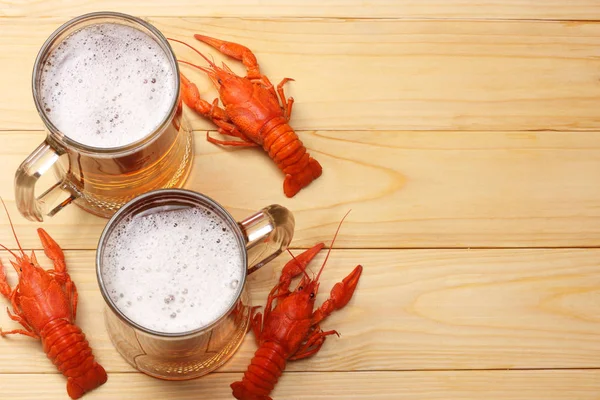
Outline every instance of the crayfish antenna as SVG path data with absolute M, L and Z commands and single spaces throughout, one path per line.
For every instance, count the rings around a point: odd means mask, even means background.
M 219 80 L 216 75 L 215 71 L 209 69 L 183 60 L 176 60 L 181 63 L 185 64 L 198 69 L 206 73 L 209 77 L 215 86 L 215 87 L 219 88 L 220 86 Z
M 187 61 L 178 59 L 177 61 L 180 63 L 182 63 L 198 69 L 208 74 L 213 74 L 215 73 L 211 70 L 205 67 L 200 66 Z
M 171 38 L 167 38 L 168 40 L 176 42 L 184 45 L 191 49 L 202 57 L 205 61 L 209 63 L 209 65 L 213 68 L 218 69 L 218 68 L 214 62 L 208 59 L 205 55 L 195 48 L 187 43 L 183 41 L 177 39 Z
M 13 257 L 18 258 L 18 256 L 13 252 L 5 246 L 1 244 L 0 243 L 0 248 L 1 248 L 9 252 Z
M 25 254 L 21 246 L 17 236 L 9 213 L 5 204 L 5 203 L 1 197 L 0 196 L 0 201 L 1 201 L 6 213 L 9 220 L 9 221 L 13 235 L 20 250 L 22 255 L 25 256 Z M 12 255 L 16 258 L 18 257 L 10 250 L 3 245 L 0 244 L 0 248 L 1 247 L 6 250 Z
M 333 245 L 336 239 L 342 224 L 345 219 L 351 211 L 350 209 L 344 216 L 340 222 L 334 236 L 329 249 L 326 256 L 322 266 L 315 280 L 318 281 L 321 274 L 325 266 L 331 251 L 333 247 Z

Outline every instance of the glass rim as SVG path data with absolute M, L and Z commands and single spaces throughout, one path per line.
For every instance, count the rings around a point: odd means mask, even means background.
M 97 282 L 105 302 L 112 312 L 128 325 L 144 333 L 163 338 L 181 338 L 188 337 L 211 330 L 218 325 L 234 310 L 242 295 L 248 274 L 246 243 L 245 237 L 236 219 L 225 209 L 215 201 L 201 193 L 186 189 L 157 189 L 142 194 L 134 198 L 121 207 L 109 220 L 105 226 L 98 242 L 95 260 Z M 107 240 L 116 225 L 131 212 L 135 212 L 138 205 L 147 201 L 152 202 L 155 198 L 159 200 L 170 200 L 187 199 L 198 205 L 212 207 L 221 213 L 220 217 L 224 218 L 232 228 L 239 242 L 243 271 L 237 294 L 229 307 L 216 319 L 209 324 L 188 331 L 171 333 L 154 330 L 143 326 L 127 317 L 114 303 L 108 294 L 104 282 L 101 271 L 103 251 Z
M 48 37 L 40 49 L 35 59 L 32 74 L 32 93 L 36 108 L 51 137 L 56 141 L 74 148 L 82 152 L 111 155 L 117 153 L 128 152 L 142 147 L 156 138 L 166 127 L 170 123 L 176 112 L 179 101 L 180 85 L 179 68 L 176 56 L 170 44 L 164 35 L 154 26 L 140 18 L 127 14 L 110 11 L 98 11 L 84 14 L 71 19 L 60 26 Z M 172 104 L 162 121 L 150 132 L 141 139 L 123 146 L 111 147 L 96 147 L 83 144 L 70 138 L 59 130 L 47 116 L 38 95 L 37 78 L 48 55 L 52 46 L 58 39 L 63 34 L 69 29 L 83 22 L 103 18 L 113 18 L 115 23 L 119 23 L 118 20 L 125 20 L 135 25 L 140 25 L 148 31 L 159 44 L 174 68 L 175 89 Z

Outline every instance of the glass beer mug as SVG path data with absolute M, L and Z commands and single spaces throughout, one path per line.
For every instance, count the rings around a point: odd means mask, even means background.
M 99 287 L 106 303 L 105 322 L 112 343 L 127 362 L 140 371 L 151 376 L 168 380 L 184 380 L 200 377 L 223 365 L 234 353 L 242 342 L 249 326 L 251 305 L 246 280 L 247 275 L 279 255 L 290 243 L 294 230 L 294 218 L 290 211 L 279 205 L 270 205 L 238 223 L 221 205 L 199 193 L 182 189 L 160 189 L 139 196 L 122 207 L 109 221 L 100 238 L 96 258 L 96 270 Z M 214 237 L 199 228 L 207 226 L 201 218 L 198 223 L 193 214 L 205 209 L 217 231 L 229 229 L 231 241 L 224 239 L 212 250 L 220 254 L 228 252 L 226 257 L 216 262 L 197 254 L 198 244 L 214 246 Z M 222 271 L 233 258 L 240 260 L 234 276 L 236 284 L 233 291 L 225 295 L 228 280 L 215 282 L 206 277 L 216 271 Z M 202 305 L 215 299 L 228 299 L 219 305 L 220 312 L 213 314 L 198 325 L 188 326 L 188 318 L 207 315 L 211 306 Z M 190 257 L 185 262 L 189 270 L 205 269 L 185 277 L 176 262 L 164 262 L 169 256 L 184 264 L 183 258 Z M 160 247 L 146 240 L 154 235 L 159 243 L 169 240 L 167 258 Z M 174 308 L 181 307 L 181 314 L 169 314 L 171 310 L 164 311 L 165 303 L 173 302 Z M 172 297 L 173 287 L 179 288 L 186 294 L 184 299 L 179 293 Z M 194 245 L 184 236 L 196 235 Z M 194 294 L 213 289 L 212 296 L 205 292 L 194 298 Z M 129 300 L 139 303 L 134 311 Z M 133 269 L 134 264 L 136 269 L 129 274 L 120 270 Z M 127 250 L 119 254 L 116 248 L 122 248 Z M 132 236 L 132 232 L 142 232 L 137 236 Z M 135 264 L 138 259 L 144 260 L 141 264 Z M 190 307 L 182 308 L 193 301 Z M 156 221 L 164 221 L 164 226 Z M 169 272 L 164 276 L 163 269 Z
M 33 96 L 37 110 L 47 130 L 47 136 L 43 143 L 28 156 L 16 171 L 15 182 L 15 195 L 19 212 L 28 219 L 42 221 L 45 216 L 52 216 L 72 202 L 92 214 L 107 218 L 114 214 L 118 208 L 138 194 L 157 189 L 183 186 L 189 173 L 193 157 L 192 132 L 183 114 L 179 93 L 180 79 L 176 58 L 167 40 L 155 27 L 140 19 L 128 15 L 111 12 L 99 12 L 80 16 L 59 27 L 44 43 L 35 62 L 32 80 Z M 169 89 L 159 90 L 157 85 L 152 87 L 152 92 L 156 91 L 154 103 L 166 98 L 161 112 L 147 104 L 141 106 L 133 101 L 123 100 L 124 112 L 113 117 L 128 126 L 133 140 L 113 147 L 98 145 L 94 146 L 75 140 L 57 128 L 53 121 L 55 114 L 62 113 L 62 118 L 70 119 L 71 125 L 79 123 L 85 118 L 85 97 L 96 91 L 71 90 L 70 95 L 83 97 L 78 108 L 62 106 L 63 110 L 50 109 L 44 96 L 60 96 L 64 85 L 73 85 L 63 67 L 68 68 L 71 61 L 65 56 L 60 64 L 56 62 L 61 54 L 54 51 L 66 48 L 67 41 L 75 41 L 72 35 L 103 30 L 106 38 L 108 30 L 134 28 L 137 42 L 117 42 L 128 48 L 119 57 L 151 58 L 148 52 L 154 44 L 154 59 L 163 63 L 163 69 L 173 81 Z M 131 80 L 131 75 L 111 78 L 97 90 L 124 91 L 124 97 L 145 90 L 156 81 L 152 78 Z M 100 58 L 87 53 L 86 68 L 101 72 L 93 75 L 89 72 L 84 78 L 99 79 L 111 64 L 105 61 L 93 63 Z M 53 169 L 58 182 L 38 196 L 36 192 L 36 183 L 41 176 Z M 43 73 L 50 68 L 64 79 L 42 89 Z M 69 57 L 82 60 L 88 45 L 71 45 Z M 113 118 L 100 109 L 95 123 L 109 123 L 105 119 Z M 159 122 L 153 129 L 151 125 L 142 131 L 141 122 L 150 121 L 149 117 Z M 99 40 L 98 32 L 93 32 L 88 41 Z M 136 72 L 151 77 L 149 69 Z M 107 42 L 125 34 L 114 34 Z M 145 42 L 146 47 L 130 45 Z M 88 129 L 85 134 L 94 134 Z M 141 119 L 140 112 L 146 113 Z M 116 51 L 113 43 L 111 50 Z

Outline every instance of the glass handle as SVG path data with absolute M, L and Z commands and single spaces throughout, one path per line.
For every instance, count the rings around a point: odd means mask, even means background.
M 15 196 L 18 209 L 21 214 L 29 220 L 43 222 L 43 215 L 52 216 L 74 200 L 76 196 L 66 189 L 65 181 L 61 181 L 55 184 L 38 197 L 35 197 L 35 188 L 37 180 L 52 167 L 61 155 L 45 140 L 40 146 L 26 158 L 16 171 L 15 178 Z M 69 195 L 65 198 L 64 193 Z
M 275 258 L 288 247 L 293 237 L 295 222 L 293 215 L 287 208 L 276 204 L 266 207 L 242 221 L 239 224 L 245 236 L 248 256 L 248 274 L 252 273 Z

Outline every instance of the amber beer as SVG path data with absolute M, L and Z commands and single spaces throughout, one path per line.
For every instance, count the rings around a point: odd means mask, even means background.
M 48 138 L 24 162 L 17 172 L 15 189 L 18 207 L 22 214 L 30 219 L 42 220 L 44 214 L 52 216 L 71 201 L 93 214 L 109 217 L 126 202 L 138 195 L 154 189 L 181 187 L 188 176 L 193 156 L 191 131 L 183 115 L 179 94 L 179 74 L 176 59 L 167 41 L 157 29 L 138 18 L 116 13 L 92 13 L 76 18 L 59 28 L 46 42 L 39 53 L 34 70 L 33 89 L 36 106 L 48 130 Z M 52 164 L 59 179 L 58 183 L 37 198 L 33 196 L 36 179 L 48 169 Z M 59 192 L 66 193 L 69 197 L 60 199 Z
M 80 154 L 76 155 L 77 163 L 60 163 L 60 173 L 67 177 L 73 184 L 75 188 L 92 212 L 101 216 L 110 216 L 123 204 L 138 195 L 159 188 L 175 188 L 183 186 L 189 173 L 193 156 L 191 131 L 181 121 L 181 111 L 166 128 L 161 136 L 147 146 L 134 152 L 113 158 L 99 158 L 95 156 L 90 157 Z

